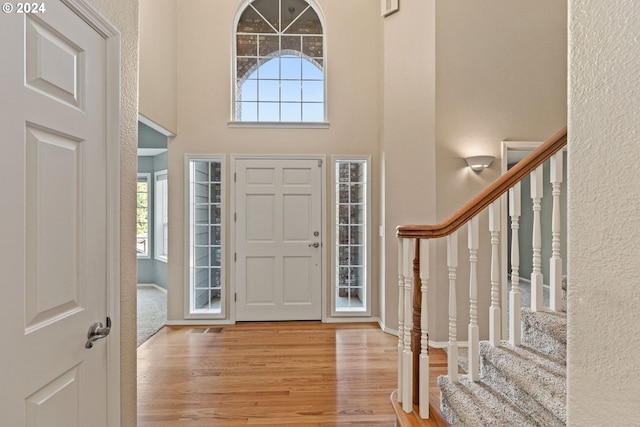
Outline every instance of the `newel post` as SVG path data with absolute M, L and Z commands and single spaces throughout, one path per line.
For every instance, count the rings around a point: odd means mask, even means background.
M 398 385 L 397 396 L 398 402 L 403 402 L 404 398 L 403 392 L 404 388 L 403 381 L 403 362 L 404 340 L 404 283 L 403 264 L 404 256 L 403 252 L 404 248 L 404 239 L 399 237 L 398 242 L 398 347 L 397 351 L 398 375 Z
M 412 384 L 413 366 L 413 358 L 411 346 L 412 312 L 412 300 L 413 274 L 412 263 L 414 250 L 412 239 L 403 239 L 403 251 L 404 255 L 402 264 L 404 280 L 404 347 L 402 357 L 403 369 L 402 373 L 403 393 L 402 407 L 405 412 L 409 413 L 413 411 L 413 388 Z
M 412 265 L 413 270 L 413 305 L 412 312 L 413 314 L 411 336 L 412 364 L 412 382 L 413 404 L 419 405 L 420 388 L 419 381 L 420 360 L 421 348 L 421 324 L 422 302 L 421 288 L 420 265 L 421 254 L 420 239 L 415 239 L 415 252 Z

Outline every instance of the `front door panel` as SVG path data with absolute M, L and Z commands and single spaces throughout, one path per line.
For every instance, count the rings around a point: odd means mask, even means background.
M 321 227 L 321 168 L 317 160 L 301 159 L 238 159 L 236 163 L 236 259 L 237 320 L 317 320 L 321 318 L 321 269 L 322 251 L 320 243 Z

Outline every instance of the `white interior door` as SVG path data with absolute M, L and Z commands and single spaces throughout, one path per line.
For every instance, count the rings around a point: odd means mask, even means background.
M 112 205 L 107 194 L 113 184 L 107 161 L 112 150 L 107 143 L 109 110 L 107 101 L 118 95 L 118 87 L 107 87 L 107 58 L 111 51 L 107 39 L 77 14 L 83 6 L 74 0 L 74 10 L 57 0 L 43 2 L 44 10 L 28 14 L 4 13 L 0 27 L 0 128 L 2 132 L 0 147 L 0 281 L 0 335 L 3 341 L 0 363 L 0 424 L 10 426 L 83 427 L 106 426 L 108 421 L 108 348 L 106 339 L 95 342 L 92 349 L 85 348 L 89 326 L 97 320 L 106 325 L 107 314 L 117 319 L 117 313 L 107 313 L 108 283 L 114 281 L 110 266 L 119 262 L 109 258 L 114 242 L 108 237 L 118 233 L 110 222 Z
M 236 164 L 236 320 L 321 320 L 322 232 L 321 228 L 322 208 L 321 180 L 322 174 L 322 163 L 316 159 L 237 159 Z

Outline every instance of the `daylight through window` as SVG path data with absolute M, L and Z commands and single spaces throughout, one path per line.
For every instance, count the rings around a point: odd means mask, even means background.
M 137 256 L 140 258 L 147 258 L 150 256 L 149 237 L 149 201 L 150 195 L 149 186 L 150 174 L 138 174 L 137 183 L 137 229 L 136 248 Z
M 325 122 L 324 43 L 322 24 L 315 10 L 305 0 L 254 0 L 246 8 L 240 17 L 236 31 L 235 115 L 236 121 L 255 122 Z

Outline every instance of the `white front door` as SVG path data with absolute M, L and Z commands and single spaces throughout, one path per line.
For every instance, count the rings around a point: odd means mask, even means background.
M 86 6 L 75 0 L 70 7 L 57 0 L 47 0 L 37 12 L 20 14 L 6 6 L 0 24 L 0 189 L 0 336 L 2 340 L 0 363 L 0 424 L 4 426 L 99 427 L 118 424 L 117 420 L 108 420 L 108 398 L 113 396 L 107 386 L 109 375 L 120 375 L 107 369 L 112 344 L 103 339 L 86 349 L 88 329 L 93 322 L 101 321 L 105 327 L 107 315 L 118 321 L 118 313 L 107 313 L 109 283 L 117 283 L 112 267 L 120 262 L 114 258 L 113 247 L 118 231 L 112 222 L 114 197 L 112 166 L 107 161 L 115 161 L 111 144 L 118 144 L 117 138 L 109 140 L 113 127 L 106 124 L 111 112 L 109 101 L 118 98 L 118 87 L 107 86 L 113 50 L 107 36 L 100 34 L 81 17 L 83 11 L 92 16 L 89 20 L 104 30 L 109 27 Z
M 236 320 L 321 320 L 322 256 L 321 228 L 322 208 L 322 162 L 316 159 L 236 159 L 236 202 Z

